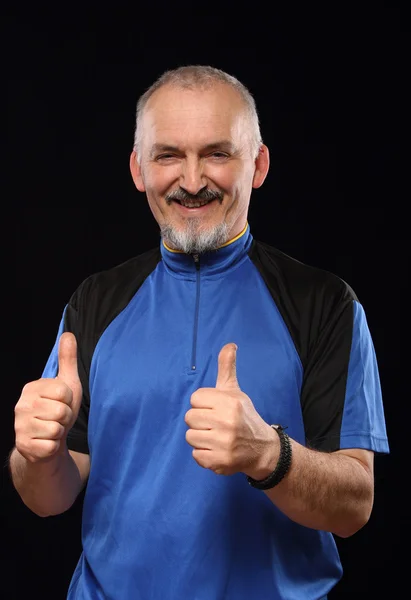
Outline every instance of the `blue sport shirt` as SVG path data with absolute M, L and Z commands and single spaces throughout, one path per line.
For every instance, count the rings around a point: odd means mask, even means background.
M 289 436 L 301 444 L 326 452 L 355 447 L 385 453 L 389 451 L 375 354 L 364 311 L 352 289 L 337 276 L 302 263 L 253 238 L 248 225 L 240 235 L 216 251 L 195 257 L 170 250 L 164 244 L 111 269 L 90 276 L 78 287 L 65 308 L 57 339 L 42 376 L 56 376 L 58 338 L 63 331 L 71 331 L 77 336 L 79 373 L 83 386 L 83 401 L 79 416 L 68 437 L 68 448 L 90 455 L 91 468 L 84 499 L 82 523 L 82 551 L 68 591 L 68 600 L 320 600 L 341 578 L 342 569 L 332 533 L 302 527 L 280 512 L 263 492 L 250 487 L 243 472 L 224 477 L 197 465 L 185 437 L 187 429 L 184 419 L 193 392 L 199 388 L 216 386 L 218 352 L 228 341 L 237 343 L 237 381 L 266 423 L 286 425 Z

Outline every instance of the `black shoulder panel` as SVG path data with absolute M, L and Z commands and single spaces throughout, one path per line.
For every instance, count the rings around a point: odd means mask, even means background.
M 64 330 L 72 332 L 76 336 L 78 347 L 78 366 L 80 379 L 83 387 L 83 400 L 78 418 L 68 437 L 68 447 L 88 454 L 87 437 L 87 426 L 90 402 L 89 383 L 89 376 L 91 363 L 94 351 L 99 339 L 106 328 L 127 305 L 148 276 L 156 267 L 161 258 L 161 253 L 158 247 L 129 260 L 111 269 L 94 274 L 84 280 L 71 297 L 65 313 Z
M 353 330 L 353 300 L 358 300 L 353 290 L 342 280 L 330 272 L 307 265 L 262 242 L 254 240 L 249 251 L 249 256 L 264 280 L 289 331 L 301 360 L 304 372 L 301 394 L 301 402 L 307 442 L 311 446 L 321 449 L 331 450 L 338 449 Z

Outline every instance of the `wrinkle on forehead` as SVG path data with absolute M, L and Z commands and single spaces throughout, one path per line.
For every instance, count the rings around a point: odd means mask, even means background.
M 143 126 L 145 145 L 149 147 L 156 143 L 164 143 L 177 146 L 186 145 L 204 146 L 218 139 L 231 139 L 235 146 L 244 146 L 250 137 L 250 124 L 248 120 L 244 103 L 236 91 L 226 86 L 218 86 L 214 88 L 205 90 L 189 90 L 164 86 L 155 92 L 145 108 L 143 118 Z

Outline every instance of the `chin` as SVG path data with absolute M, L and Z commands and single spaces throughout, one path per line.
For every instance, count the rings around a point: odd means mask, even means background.
M 164 224 L 161 228 L 162 239 L 173 248 L 189 254 L 202 254 L 202 253 L 215 250 L 228 241 L 229 237 L 229 230 L 228 226 L 225 222 L 207 227 L 201 226 L 201 224 L 193 222 L 195 219 L 188 219 L 184 227 L 177 227 L 173 224 Z

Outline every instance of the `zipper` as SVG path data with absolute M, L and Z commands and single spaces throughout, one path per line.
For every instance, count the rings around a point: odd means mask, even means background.
M 198 323 L 199 312 L 200 292 L 200 260 L 198 254 L 194 254 L 193 257 L 196 270 L 196 293 L 195 312 L 194 317 L 193 340 L 192 350 L 191 365 L 191 371 L 195 372 L 196 368 L 196 357 L 197 345 Z

